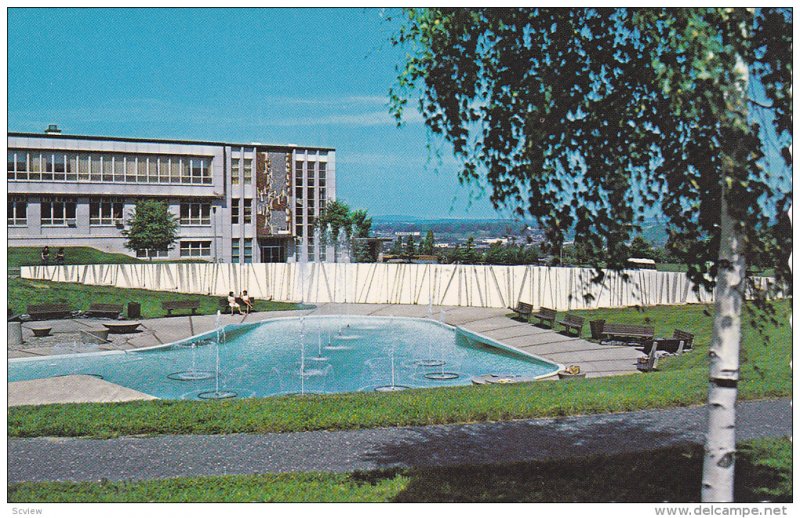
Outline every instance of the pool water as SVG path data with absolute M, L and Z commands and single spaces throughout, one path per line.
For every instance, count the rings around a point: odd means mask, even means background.
M 557 371 L 558 365 L 498 346 L 481 343 L 456 329 L 432 320 L 390 317 L 335 317 L 278 318 L 257 324 L 226 325 L 218 347 L 217 331 L 167 346 L 123 353 L 117 352 L 15 360 L 9 362 L 9 382 L 74 374 L 88 374 L 162 399 L 207 399 L 222 395 L 241 398 L 300 393 L 330 393 L 464 385 L 471 384 L 472 377 L 487 374 L 515 375 L 529 377 L 547 376 Z

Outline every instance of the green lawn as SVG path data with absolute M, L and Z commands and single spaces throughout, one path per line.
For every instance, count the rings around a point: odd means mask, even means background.
M 14 437 L 47 436 L 83 436 L 104 437 L 141 434 L 276 432 L 469 422 L 624 411 L 703 404 L 707 397 L 707 368 L 705 358 L 711 330 L 711 320 L 704 305 L 650 308 L 641 314 L 634 309 L 600 310 L 586 313 L 590 318 L 601 317 L 616 321 L 653 321 L 659 334 L 670 334 L 674 326 L 697 334 L 695 349 L 681 357 L 661 360 L 659 372 L 605 378 L 509 385 L 473 386 L 414 390 L 391 394 L 368 393 L 292 396 L 222 401 L 144 401 L 124 403 L 48 405 L 10 408 L 8 415 L 8 435 Z M 776 304 L 784 325 L 769 329 L 766 341 L 752 329 L 744 329 L 740 397 L 746 399 L 791 396 L 791 328 L 788 324 L 792 301 L 786 300 Z
M 133 289 L 31 280 L 9 276 L 8 281 L 8 299 L 9 307 L 15 314 L 26 313 L 27 304 L 64 303 L 74 310 L 88 310 L 90 303 L 126 304 L 131 301 L 141 303 L 142 318 L 166 317 L 166 311 L 161 308 L 161 302 L 169 300 L 200 300 L 199 314 L 214 314 L 219 308 L 220 297 Z M 65 254 L 67 264 L 104 264 L 108 263 L 125 264 L 136 263 L 145 264 L 149 262 L 122 254 L 112 254 L 86 247 L 66 247 Z M 40 249 L 29 247 L 8 248 L 9 269 L 25 265 L 38 265 Z M 299 304 L 256 300 L 255 311 L 270 311 L 300 309 Z M 55 249 L 51 249 L 51 265 L 55 255 Z
M 498 465 L 403 469 L 348 473 L 299 473 L 197 477 L 135 482 L 97 482 L 85 483 L 57 482 L 10 484 L 8 490 L 7 501 L 36 503 L 53 502 L 560 502 L 699 502 L 702 446 L 680 446 L 658 449 L 647 454 L 638 453 L 610 456 L 594 456 L 558 461 L 530 462 Z M 791 502 L 793 498 L 792 483 L 792 447 L 790 439 L 757 440 L 740 444 L 736 461 L 735 500 L 739 502 Z
M 15 278 L 8 278 L 8 296 L 9 308 L 16 314 L 25 313 L 27 304 L 64 303 L 74 310 L 88 310 L 90 303 L 126 304 L 131 301 L 139 302 L 141 306 L 142 318 L 164 317 L 168 314 L 161 306 L 162 301 L 187 300 L 200 300 L 197 314 L 213 314 L 220 309 L 218 296 L 206 296 L 191 294 L 119 288 L 108 286 L 95 286 L 70 283 L 63 283 Z M 256 300 L 255 311 L 272 311 L 301 309 L 305 307 L 295 303 Z M 175 314 L 188 314 L 188 311 L 179 311 Z

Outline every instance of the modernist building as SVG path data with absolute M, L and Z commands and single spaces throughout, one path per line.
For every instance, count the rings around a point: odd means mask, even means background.
M 329 148 L 277 145 L 66 135 L 52 125 L 44 134 L 8 133 L 8 245 L 41 247 L 84 246 L 142 257 L 152 256 L 165 259 L 202 258 L 211 261 L 240 263 L 293 261 L 304 255 L 310 260 L 326 260 L 326 250 L 314 242 L 313 224 L 327 200 L 335 200 L 335 149 Z M 122 232 L 137 201 L 147 198 L 164 200 L 179 221 L 179 237 L 174 250 L 132 251 L 125 248 Z

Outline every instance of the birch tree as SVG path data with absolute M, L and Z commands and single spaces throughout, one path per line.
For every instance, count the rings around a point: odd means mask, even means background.
M 791 251 L 790 223 L 786 214 L 791 201 L 791 130 L 792 28 L 790 9 L 633 9 L 487 8 L 483 9 L 404 9 L 392 43 L 407 50 L 390 93 L 391 108 L 400 123 L 409 102 L 414 100 L 434 141 L 446 141 L 462 164 L 461 181 L 486 180 L 494 207 L 506 206 L 544 226 L 553 245 L 560 248 L 567 229 L 593 254 L 596 283 L 604 280 L 600 256 L 611 270 L 623 269 L 631 241 L 649 214 L 660 214 L 669 227 L 671 242 L 685 245 L 670 251 L 686 264 L 695 289 L 715 290 L 716 302 L 713 339 L 709 349 L 709 418 L 702 492 L 703 501 L 732 501 L 735 454 L 735 409 L 743 297 L 752 284 L 746 265 L 747 257 L 775 266 L 777 284 L 792 283 L 788 262 Z M 750 291 L 759 307 L 770 310 L 762 292 Z

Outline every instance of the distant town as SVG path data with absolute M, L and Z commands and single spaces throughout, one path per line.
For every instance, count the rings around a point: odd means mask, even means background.
M 548 249 L 544 230 L 529 222 L 507 219 L 424 219 L 411 216 L 374 216 L 372 226 L 373 239 L 380 240 L 381 256 L 376 260 L 391 262 L 411 262 L 519 264 L 566 265 L 579 265 L 583 263 L 570 235 L 566 236 L 562 249 L 555 255 Z M 641 236 L 635 238 L 645 259 L 662 259 L 660 251 L 667 241 L 667 233 L 664 225 L 651 220 L 644 225 Z

